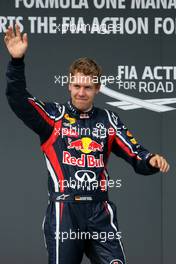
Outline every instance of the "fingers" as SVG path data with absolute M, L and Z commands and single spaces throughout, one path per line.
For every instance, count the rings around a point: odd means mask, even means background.
M 168 163 L 165 158 L 157 154 L 155 157 L 155 161 L 156 167 L 160 169 L 160 171 L 164 173 L 168 172 L 168 171 L 170 167 Z
M 8 32 L 10 38 L 11 38 L 15 37 L 15 34 L 12 27 L 10 26 L 9 25 Z
M 8 44 L 9 40 L 15 37 L 15 34 L 13 28 L 10 26 L 9 26 L 5 33 L 5 37 L 4 40 L 6 44 Z
M 15 37 L 15 35 L 12 27 L 10 26 L 9 26 L 5 33 L 6 35 L 9 39 Z
M 164 172 L 165 170 L 165 168 L 167 164 L 166 160 L 162 157 L 159 157 L 158 160 L 158 166 L 161 172 Z
M 157 155 L 157 160 L 158 168 L 162 169 L 161 168 L 163 167 L 163 161 L 164 163 L 163 158 L 164 157 Z
M 151 166 L 156 167 L 158 168 L 159 166 L 158 161 L 158 157 L 157 159 L 158 154 L 156 154 L 151 158 L 150 158 L 149 162 Z
M 4 42 L 5 40 L 6 46 L 8 44 L 10 37 L 10 32 L 9 28 L 8 28 L 5 33 Z
M 5 42 L 7 46 L 9 39 L 6 35 L 4 38 L 4 42 Z
M 20 28 L 18 24 L 17 23 L 15 24 L 16 36 L 21 38 Z
M 28 38 L 27 33 L 24 33 L 22 37 L 23 42 L 26 44 L 28 44 Z
M 165 173 L 166 172 L 168 172 L 168 171 L 170 167 L 171 166 L 167 163 L 166 163 L 163 168 L 163 171 L 161 171 Z
M 8 28 L 5 33 L 5 37 L 7 41 L 8 40 L 10 39 L 10 33 L 9 28 Z
M 164 173 L 167 172 L 168 172 L 169 168 L 169 165 L 165 158 L 161 157 L 161 164 L 160 171 Z
M 20 27 L 16 22 L 15 26 L 15 30 L 14 31 L 12 26 L 9 26 L 5 33 L 4 41 L 6 44 L 7 45 L 11 39 L 16 38 L 14 37 L 19 37 L 26 45 L 28 44 L 28 40 L 27 33 L 23 34 L 22 38 L 21 39 Z

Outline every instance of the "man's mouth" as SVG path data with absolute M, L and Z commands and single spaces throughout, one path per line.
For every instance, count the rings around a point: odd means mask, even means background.
M 85 98 L 76 98 L 76 100 L 83 101 L 87 101 L 87 99 Z

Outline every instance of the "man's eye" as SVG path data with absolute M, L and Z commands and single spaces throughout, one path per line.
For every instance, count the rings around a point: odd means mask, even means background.
M 91 88 L 93 87 L 89 86 L 84 87 L 88 90 L 93 89 Z
M 77 85 L 74 85 L 75 88 L 79 88 L 81 86 Z

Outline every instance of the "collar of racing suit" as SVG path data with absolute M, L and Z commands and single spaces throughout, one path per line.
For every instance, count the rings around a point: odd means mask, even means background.
M 71 100 L 69 100 L 65 105 L 67 109 L 71 115 L 81 119 L 84 119 L 91 118 L 95 112 L 96 109 L 93 104 L 92 108 L 89 111 L 85 112 L 82 111 L 77 108 L 72 104 Z

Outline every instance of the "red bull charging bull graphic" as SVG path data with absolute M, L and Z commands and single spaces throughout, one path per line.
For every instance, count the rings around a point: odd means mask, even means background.
M 103 150 L 103 142 L 99 143 L 94 140 L 92 140 L 92 139 L 88 137 L 86 137 L 72 141 L 70 138 L 68 142 L 69 144 L 68 149 L 74 149 L 79 150 L 84 153 L 96 152 L 97 151 L 102 152 Z
M 68 149 L 75 149 L 76 151 L 80 151 L 83 153 L 79 158 L 75 157 L 68 151 L 63 151 L 63 158 L 62 162 L 65 164 L 74 166 L 85 167 L 87 163 L 87 167 L 93 168 L 94 167 L 98 168 L 100 167 L 104 167 L 103 154 L 101 154 L 100 153 L 99 158 L 95 158 L 95 156 L 88 153 L 99 151 L 97 152 L 102 152 L 103 150 L 103 143 L 99 143 L 95 141 L 88 137 L 85 137 L 80 139 L 74 140 L 68 139 L 68 144 L 69 142 Z M 87 155 L 84 154 L 89 154 Z

